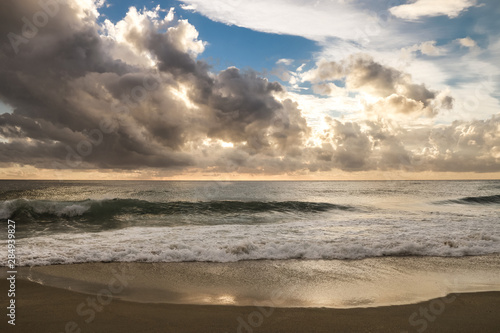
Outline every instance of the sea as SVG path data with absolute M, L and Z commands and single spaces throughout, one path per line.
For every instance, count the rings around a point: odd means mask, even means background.
M 0 219 L 4 226 L 0 232 L 0 247 L 7 248 L 7 224 L 9 219 L 16 222 L 16 257 L 19 266 L 36 266 L 81 263 L 120 262 L 149 262 L 153 263 L 186 262 L 230 262 L 260 260 L 334 259 L 347 260 L 389 256 L 446 257 L 480 256 L 500 253 L 500 181 L 278 181 L 274 182 L 190 181 L 18 181 L 2 180 L 0 184 Z M 7 250 L 0 253 L 2 265 L 7 264 Z

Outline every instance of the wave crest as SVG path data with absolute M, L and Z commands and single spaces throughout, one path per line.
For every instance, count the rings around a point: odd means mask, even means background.
M 275 202 L 250 201 L 252 202 L 228 201 L 188 202 L 184 201 L 170 202 L 151 202 L 142 200 L 132 199 L 89 200 L 81 201 L 50 201 L 17 199 L 0 203 L 0 218 L 9 218 L 13 219 L 20 216 L 34 219 L 55 217 L 60 218 L 68 218 L 80 216 L 97 218 L 102 219 L 124 214 L 147 215 L 204 214 L 235 214 L 242 213 L 246 214 L 270 212 L 276 212 L 287 213 L 291 212 L 314 213 L 336 210 L 352 210 L 354 207 L 326 203 L 293 201 Z
M 438 203 L 453 204 L 468 204 L 481 205 L 488 204 L 500 204 L 500 195 L 493 195 L 489 196 L 484 196 L 466 197 L 458 199 L 438 202 Z

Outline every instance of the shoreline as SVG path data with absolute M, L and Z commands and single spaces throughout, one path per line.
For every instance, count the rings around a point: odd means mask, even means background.
M 17 307 L 16 327 L 9 326 L 5 317 L 0 324 L 1 331 L 7 332 L 142 332 L 298 332 L 388 332 L 497 332 L 500 325 L 500 318 L 498 314 L 500 303 L 500 292 L 487 292 L 452 295 L 415 304 L 366 308 L 341 309 L 321 308 L 292 308 L 216 305 L 187 305 L 139 303 L 107 298 L 102 295 L 90 295 L 53 287 L 45 286 L 18 278 L 16 299 Z M 1 279 L 0 288 L 6 290 L 8 281 Z M 4 310 L 7 302 L 2 298 L 0 305 Z

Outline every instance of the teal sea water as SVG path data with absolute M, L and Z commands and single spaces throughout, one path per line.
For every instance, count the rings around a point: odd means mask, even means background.
M 385 256 L 468 256 L 500 253 L 500 181 L 367 181 L 345 182 L 226 182 L 77 181 L 0 181 L 0 219 L 5 226 L 8 218 L 16 221 L 17 257 L 21 266 L 94 262 L 168 262 L 201 261 L 225 262 L 266 259 L 356 259 Z M 1 232 L 0 246 L 5 246 L 7 237 L 6 227 Z

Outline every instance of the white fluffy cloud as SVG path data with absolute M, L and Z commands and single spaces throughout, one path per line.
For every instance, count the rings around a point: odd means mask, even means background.
M 474 40 L 469 37 L 465 37 L 457 40 L 460 44 L 462 46 L 470 48 L 473 48 L 477 46 L 477 44 Z
M 469 171 L 482 172 L 500 172 L 500 118 L 493 116 L 490 120 L 465 122 L 456 121 L 449 125 L 432 128 L 426 128 L 406 129 L 394 122 L 380 121 L 341 122 L 336 120 L 329 120 L 330 126 L 323 133 L 324 145 L 313 150 L 317 157 L 316 168 L 325 169 L 327 164 L 346 171 L 361 170 L 384 170 L 399 169 L 408 171 L 465 172 Z
M 415 20 L 423 17 L 436 16 L 447 16 L 451 18 L 457 17 L 460 13 L 477 4 L 476 0 L 418 0 L 407 4 L 396 6 L 391 8 L 390 11 L 394 16 L 404 19 L 411 20 Z
M 313 87 L 317 93 L 322 93 L 327 95 L 339 94 L 342 90 L 330 81 L 342 80 L 347 90 L 369 94 L 369 100 L 364 102 L 366 111 L 388 116 L 392 114 L 410 115 L 424 115 L 430 117 L 436 116 L 440 109 L 451 109 L 453 105 L 453 98 L 447 94 L 428 89 L 424 84 L 413 83 L 411 76 L 394 68 L 382 65 L 368 55 L 358 54 L 350 57 L 340 62 L 321 60 L 315 68 L 303 74 L 303 80 L 315 83 Z
M 372 16 L 356 9 L 350 1 L 337 0 L 325 1 L 316 1 L 312 3 L 306 3 L 301 0 L 275 0 L 271 1 L 261 0 L 246 1 L 240 0 L 215 0 L 211 1 L 199 0 L 183 0 L 181 1 L 191 9 L 201 13 L 213 20 L 265 32 L 303 36 L 315 40 L 323 40 L 328 37 L 337 37 L 349 39 L 353 38 L 353 31 L 361 31 L 360 21 L 367 25 L 374 20 Z

